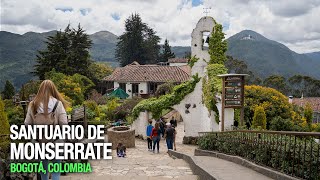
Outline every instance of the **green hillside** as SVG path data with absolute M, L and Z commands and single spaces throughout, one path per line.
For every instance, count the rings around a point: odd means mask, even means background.
M 298 54 L 288 48 L 284 45 L 275 41 L 270 40 L 255 32 L 249 30 L 245 30 L 233 36 L 228 39 L 228 49 L 227 54 L 241 60 L 245 61 L 251 70 L 255 72 L 259 76 L 263 78 L 267 77 L 271 74 L 278 74 L 287 77 L 297 74 L 301 74 L 315 77 L 320 79 L 320 72 L 317 70 L 320 69 L 320 60 L 315 60 L 311 58 L 304 54 Z
M 298 54 L 288 48 L 284 45 L 275 41 L 270 40 L 253 31 L 246 30 L 232 36 L 228 40 L 228 49 L 227 54 L 232 56 L 237 59 L 242 60 L 248 65 L 249 69 L 262 78 L 264 78 L 272 74 L 278 74 L 287 77 L 297 74 L 308 75 L 320 79 L 320 52 L 304 54 Z M 45 41 L 47 36 L 54 35 L 56 31 L 41 33 L 29 32 L 21 35 L 8 32 L 0 31 L 0 91 L 6 80 L 12 81 L 15 87 L 20 88 L 23 83 L 35 78 L 31 73 L 36 59 L 37 51 L 45 48 Z M 102 31 L 89 35 L 93 43 L 90 53 L 92 60 L 108 62 L 113 66 L 118 66 L 118 62 L 115 61 L 114 53 L 117 41 L 117 36 L 107 31 Z M 171 48 L 177 57 L 183 57 L 191 50 L 190 46 L 175 46 Z
M 44 33 L 29 32 L 22 35 L 12 33 L 4 31 L 0 31 L 0 88 L 1 90 L 6 80 L 13 82 L 14 86 L 19 88 L 24 83 L 30 80 L 35 78 L 32 73 L 35 62 L 37 51 L 46 48 L 45 45 L 46 37 L 52 35 L 56 34 L 56 31 L 52 31 Z M 93 60 L 110 62 L 111 66 L 118 66 L 118 63 L 114 61 L 114 51 L 117 40 L 117 36 L 107 31 L 101 31 L 90 35 L 90 39 L 93 41 L 93 45 L 90 51 L 91 56 Z

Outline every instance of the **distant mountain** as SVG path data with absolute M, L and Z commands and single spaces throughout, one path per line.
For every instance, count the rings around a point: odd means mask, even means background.
M 259 77 L 264 78 L 272 74 L 279 74 L 288 77 L 297 74 L 301 74 L 320 78 L 320 52 L 304 54 L 299 54 L 292 51 L 284 45 L 275 41 L 270 40 L 259 34 L 253 31 L 245 30 L 227 39 L 228 43 L 228 49 L 227 54 L 232 56 L 237 59 L 245 61 L 251 71 L 255 72 Z M 41 33 L 29 32 L 22 35 L 12 33 L 4 31 L 0 31 L 0 91 L 5 81 L 9 79 L 14 83 L 15 87 L 20 87 L 24 83 L 35 77 L 31 73 L 36 60 L 37 51 L 45 48 L 46 37 L 50 35 L 54 35 L 56 31 Z M 102 31 L 89 35 L 93 43 L 90 53 L 92 60 L 108 62 L 113 66 L 118 66 L 118 63 L 115 59 L 114 54 L 117 41 L 117 36 L 110 32 L 106 31 Z M 177 57 L 183 57 L 192 50 L 189 46 L 173 46 L 172 50 Z
M 176 57 L 184 57 L 189 53 L 191 52 L 191 47 L 189 46 L 172 46 L 171 49 L 175 54 Z
M 0 90 L 1 90 L 6 80 L 11 80 L 16 87 L 21 87 L 21 85 L 30 80 L 36 78 L 30 73 L 32 72 L 38 50 L 42 50 L 46 48 L 45 42 L 47 37 L 56 33 L 56 31 L 52 31 L 43 33 L 28 32 L 22 35 L 12 33 L 4 31 L 0 31 Z M 90 39 L 92 40 L 93 44 L 90 50 L 90 55 L 93 60 L 109 62 L 113 66 L 118 66 L 118 62 L 115 62 L 114 53 L 115 48 L 117 41 L 117 36 L 107 31 L 101 31 L 90 35 Z
M 272 74 L 278 74 L 283 76 L 288 77 L 292 76 L 296 74 L 301 74 L 310 76 L 320 78 L 320 60 L 312 59 L 308 55 L 304 54 L 299 54 L 291 50 L 283 44 L 277 42 L 266 38 L 260 34 L 250 30 L 246 30 L 231 36 L 228 40 L 228 49 L 227 54 L 232 56 L 237 59 L 243 60 L 249 67 L 249 69 L 256 73 L 260 77 L 264 78 Z
M 308 53 L 304 54 L 306 55 L 310 58 L 316 61 L 320 61 L 320 52 L 315 52 L 311 53 Z

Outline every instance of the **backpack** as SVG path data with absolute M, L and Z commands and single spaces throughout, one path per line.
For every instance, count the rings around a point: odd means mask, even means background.
M 56 121 L 55 112 L 56 109 L 58 105 L 59 101 L 58 100 L 55 104 L 53 109 L 52 112 L 49 113 L 48 116 L 44 116 L 46 115 L 42 113 L 36 113 L 32 119 L 32 125 L 52 125 L 54 126 L 58 124 Z M 55 140 L 51 140 L 43 139 L 45 138 L 39 139 L 37 138 L 36 142 L 37 141 L 41 143 L 53 142 Z
M 174 136 L 175 129 L 174 129 L 170 127 L 171 128 L 167 128 L 166 130 L 167 138 L 173 138 Z

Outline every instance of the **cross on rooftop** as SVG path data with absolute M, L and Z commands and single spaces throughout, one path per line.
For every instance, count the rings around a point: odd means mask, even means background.
M 207 8 L 203 8 L 204 10 L 203 14 L 204 12 L 206 15 L 207 16 L 211 9 L 211 7 Z

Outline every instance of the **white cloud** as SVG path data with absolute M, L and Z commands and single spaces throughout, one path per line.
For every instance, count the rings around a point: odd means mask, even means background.
M 191 33 L 197 22 L 203 14 L 204 7 L 211 7 L 210 15 L 214 17 L 218 22 L 226 26 L 225 31 L 228 37 L 243 30 L 248 29 L 254 30 L 269 38 L 283 43 L 293 50 L 299 52 L 303 52 L 320 51 L 320 0 L 307 0 L 303 1 L 299 0 L 283 0 L 275 1 L 261 0 L 257 1 L 251 0 L 203 0 L 203 4 L 192 8 L 192 0 L 140 0 L 136 1 L 130 0 L 50 0 L 1 0 L 1 30 L 13 32 L 21 34 L 30 31 L 42 32 L 57 29 L 64 29 L 69 22 L 75 27 L 79 22 L 88 33 L 92 33 L 103 30 L 107 30 L 117 35 L 123 34 L 124 28 L 124 20 L 132 14 L 136 12 L 140 14 L 143 21 L 153 28 L 162 39 L 168 38 L 171 45 L 190 45 L 191 39 Z M 57 9 L 73 9 L 66 12 Z M 117 18 L 112 18 L 115 14 Z

